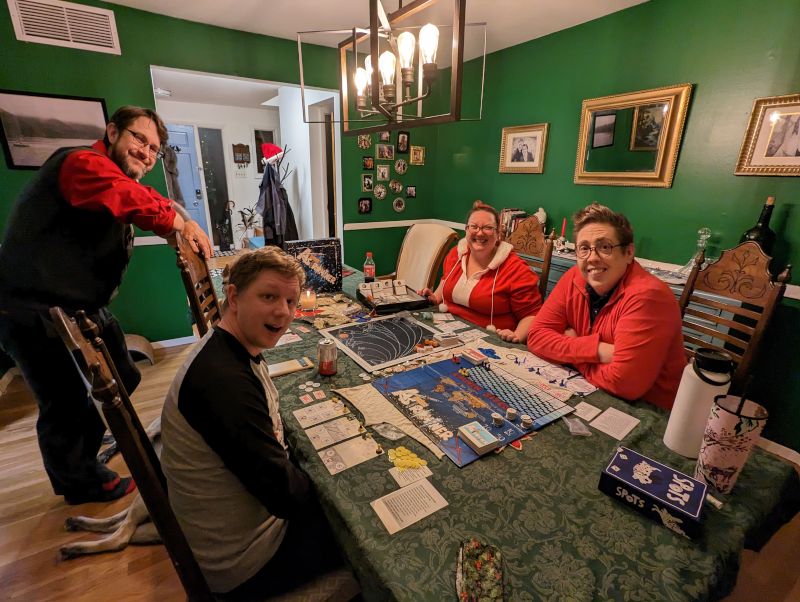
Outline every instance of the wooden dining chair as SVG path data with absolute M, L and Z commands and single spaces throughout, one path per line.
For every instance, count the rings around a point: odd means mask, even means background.
M 730 352 L 736 365 L 731 386 L 731 392 L 741 392 L 756 359 L 759 347 L 774 311 L 783 296 L 786 285 L 791 276 L 791 265 L 787 266 L 774 281 L 769 269 L 772 258 L 765 254 L 757 243 L 749 241 L 723 252 L 718 260 L 703 267 L 704 252 L 699 250 L 679 302 L 683 319 L 683 338 L 687 356 L 692 357 L 697 347 L 709 347 Z
M 124 388 L 119 386 L 120 379 L 115 366 L 99 334 L 97 326 L 80 310 L 74 319 L 69 316 L 59 307 L 50 308 L 50 314 L 57 330 L 80 370 L 91 387 L 92 394 L 102 405 L 102 411 L 109 428 L 114 436 L 152 520 L 165 546 L 190 601 L 210 601 L 214 598 L 200 569 L 168 501 L 166 481 L 158 457 L 143 428 Z
M 213 325 L 221 319 L 221 307 L 209 273 L 207 260 L 193 251 L 188 241 L 177 233 L 171 238 L 170 243 L 176 251 L 177 263 L 189 302 L 193 318 L 197 327 L 199 336 L 203 337 Z
M 402 243 L 398 256 L 396 271 L 390 274 L 379 276 L 378 279 L 400 279 L 405 280 L 408 287 L 415 291 L 425 288 L 433 288 L 437 278 L 440 274 L 441 266 L 447 253 L 458 238 L 457 233 L 451 228 L 437 224 L 422 223 L 412 225 L 407 231 Z
M 548 282 L 555 236 L 554 230 L 547 236 L 543 233 L 542 225 L 534 215 L 523 220 L 506 239 L 520 256 L 539 276 L 539 290 L 543 300 L 547 293 Z

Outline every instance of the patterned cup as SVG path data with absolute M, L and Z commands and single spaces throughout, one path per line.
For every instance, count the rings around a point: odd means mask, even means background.
M 702 479 L 721 493 L 730 493 L 753 448 L 756 444 L 765 425 L 768 413 L 763 407 L 749 400 L 745 400 L 743 407 L 739 411 L 740 397 L 727 395 L 720 395 L 715 398 L 706 426 L 695 472 L 695 478 Z

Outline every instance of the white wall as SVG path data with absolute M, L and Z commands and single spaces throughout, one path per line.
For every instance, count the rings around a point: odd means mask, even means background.
M 157 109 L 164 122 L 220 129 L 222 133 L 222 138 L 228 188 L 228 197 L 235 202 L 236 208 L 233 213 L 233 234 L 238 248 L 243 233 L 238 227 L 241 221 L 237 210 L 254 206 L 258 199 L 261 174 L 257 173 L 254 129 L 275 130 L 275 143 L 282 146 L 281 121 L 276 107 L 267 107 L 256 109 L 206 104 L 180 102 L 157 99 Z M 246 143 L 250 148 L 252 163 L 244 170 L 239 170 L 233 161 L 232 144 Z

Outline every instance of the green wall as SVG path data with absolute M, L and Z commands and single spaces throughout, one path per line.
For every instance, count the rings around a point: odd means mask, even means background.
M 777 206 L 771 224 L 779 236 L 775 247 L 776 263 L 800 265 L 800 177 L 733 176 L 754 98 L 800 92 L 800 54 L 796 37 L 800 27 L 800 3 L 796 0 L 771 0 L 767 3 L 748 0 L 654 0 L 627 10 L 487 56 L 484 116 L 482 122 L 450 124 L 436 128 L 436 218 L 462 221 L 467 207 L 476 197 L 500 207 L 546 208 L 551 227 L 595 199 L 625 213 L 635 226 L 637 255 L 681 265 L 694 253 L 697 230 L 704 225 L 712 228 L 711 254 L 736 244 L 742 232 L 753 225 L 768 194 L 776 196 Z M 672 188 L 658 189 L 575 185 L 573 179 L 582 99 L 689 82 L 695 84 Z M 785 300 L 777 313 L 761 355 L 753 396 L 772 412 L 765 436 L 800 451 L 800 362 L 795 351 L 800 343 L 800 302 Z M 544 174 L 499 174 L 498 163 L 502 127 L 543 122 L 550 123 Z M 480 66 L 472 62 L 465 67 L 467 77 L 476 80 Z M 796 269 L 792 281 L 800 284 L 800 269 Z
M 154 65 L 299 84 L 296 42 L 225 29 L 161 16 L 120 6 L 86 0 L 83 4 L 113 9 L 122 51 L 119 56 L 16 41 L 7 6 L 0 7 L 0 89 L 104 98 L 109 112 L 124 104 L 154 107 L 150 69 Z M 135 247 L 131 265 L 112 307 L 125 329 L 153 340 L 162 340 L 191 334 L 186 302 L 173 254 L 166 246 L 154 247 Z M 304 46 L 305 76 L 307 85 L 330 88 L 338 88 L 336 53 L 328 48 Z M 0 224 L 4 228 L 14 199 L 33 174 L 29 171 L 8 170 L 3 160 L 0 165 Z M 166 194 L 162 168 L 158 167 L 142 181 Z

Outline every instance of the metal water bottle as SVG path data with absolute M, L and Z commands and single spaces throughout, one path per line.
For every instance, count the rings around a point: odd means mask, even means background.
M 697 348 L 693 361 L 685 367 L 663 439 L 665 445 L 670 449 L 688 458 L 698 458 L 705 428 L 715 396 L 727 394 L 730 384 L 734 366 L 732 358 L 727 352 L 706 348 Z

